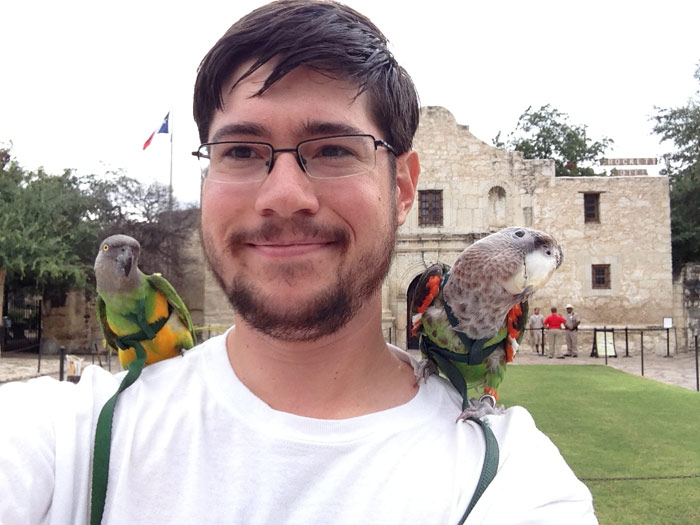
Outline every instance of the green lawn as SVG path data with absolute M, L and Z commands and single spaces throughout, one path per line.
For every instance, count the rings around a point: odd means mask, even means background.
M 578 477 L 583 479 L 592 492 L 597 515 L 601 524 L 700 524 L 700 478 L 605 481 L 585 478 L 640 478 L 664 476 L 700 476 L 700 393 L 623 373 L 613 368 L 598 365 L 586 366 L 517 365 L 508 367 L 498 400 L 506 406 L 519 405 L 526 407 L 533 416 L 539 428 L 552 439 Z

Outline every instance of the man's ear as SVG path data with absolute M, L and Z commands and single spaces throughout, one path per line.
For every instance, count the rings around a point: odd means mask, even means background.
M 397 222 L 399 226 L 403 224 L 413 205 L 420 169 L 420 164 L 418 155 L 414 150 L 410 150 L 396 157 L 396 181 L 397 189 L 396 193 L 397 205 Z

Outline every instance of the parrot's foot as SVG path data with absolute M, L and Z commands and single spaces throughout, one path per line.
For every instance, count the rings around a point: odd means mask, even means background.
M 478 419 L 488 415 L 498 415 L 504 413 L 504 405 L 496 405 L 496 400 L 492 395 L 484 394 L 478 400 L 471 397 L 468 401 L 469 405 L 460 415 L 457 419 L 457 421 L 463 421 L 470 418 L 474 418 Z
M 428 359 L 424 359 L 418 363 L 415 373 L 417 379 L 416 384 L 420 384 L 421 380 L 425 383 L 430 376 L 438 373 L 438 369 L 435 363 Z

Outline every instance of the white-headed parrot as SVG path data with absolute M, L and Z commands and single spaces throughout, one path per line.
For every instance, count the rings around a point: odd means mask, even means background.
M 520 227 L 509 227 L 483 238 L 466 248 L 458 257 L 452 268 L 443 264 L 434 264 L 422 274 L 412 298 L 413 334 L 419 336 L 421 351 L 426 359 L 423 363 L 423 377 L 438 370 L 453 384 L 463 398 L 463 410 L 459 420 L 501 411 L 495 405 L 497 390 L 504 376 L 506 363 L 511 361 L 523 334 L 527 316 L 527 298 L 545 284 L 562 262 L 562 249 L 551 236 L 541 231 Z M 471 387 L 486 395 L 479 401 L 468 399 L 468 391 Z

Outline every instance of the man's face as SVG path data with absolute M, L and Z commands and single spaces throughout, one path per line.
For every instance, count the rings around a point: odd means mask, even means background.
M 566 308 L 567 313 L 569 313 L 569 314 L 573 312 L 573 309 L 571 308 Z
M 375 169 L 367 173 L 333 180 L 311 179 L 301 170 L 294 153 L 278 153 L 272 170 L 264 181 L 231 184 L 205 180 L 202 189 L 202 233 L 205 250 L 212 268 L 238 314 L 247 324 L 275 338 L 290 341 L 314 340 L 337 331 L 369 301 L 380 302 L 379 289 L 390 264 L 397 226 L 404 221 L 413 199 L 418 169 L 409 170 L 412 153 L 403 154 L 396 159 L 396 180 L 391 177 L 390 151 L 379 147 Z M 266 65 L 231 89 L 240 72 L 235 72 L 222 90 L 224 109 L 215 113 L 209 133 L 209 141 L 235 140 L 268 142 L 275 148 L 293 148 L 302 140 L 340 134 L 372 134 L 378 139 L 384 138 L 369 114 L 365 95 L 355 98 L 356 86 L 303 68 L 292 71 L 261 96 L 254 96 L 272 68 Z
M 537 316 L 538 314 L 539 316 L 540 310 L 539 308 L 535 308 L 534 311 L 534 312 Z

